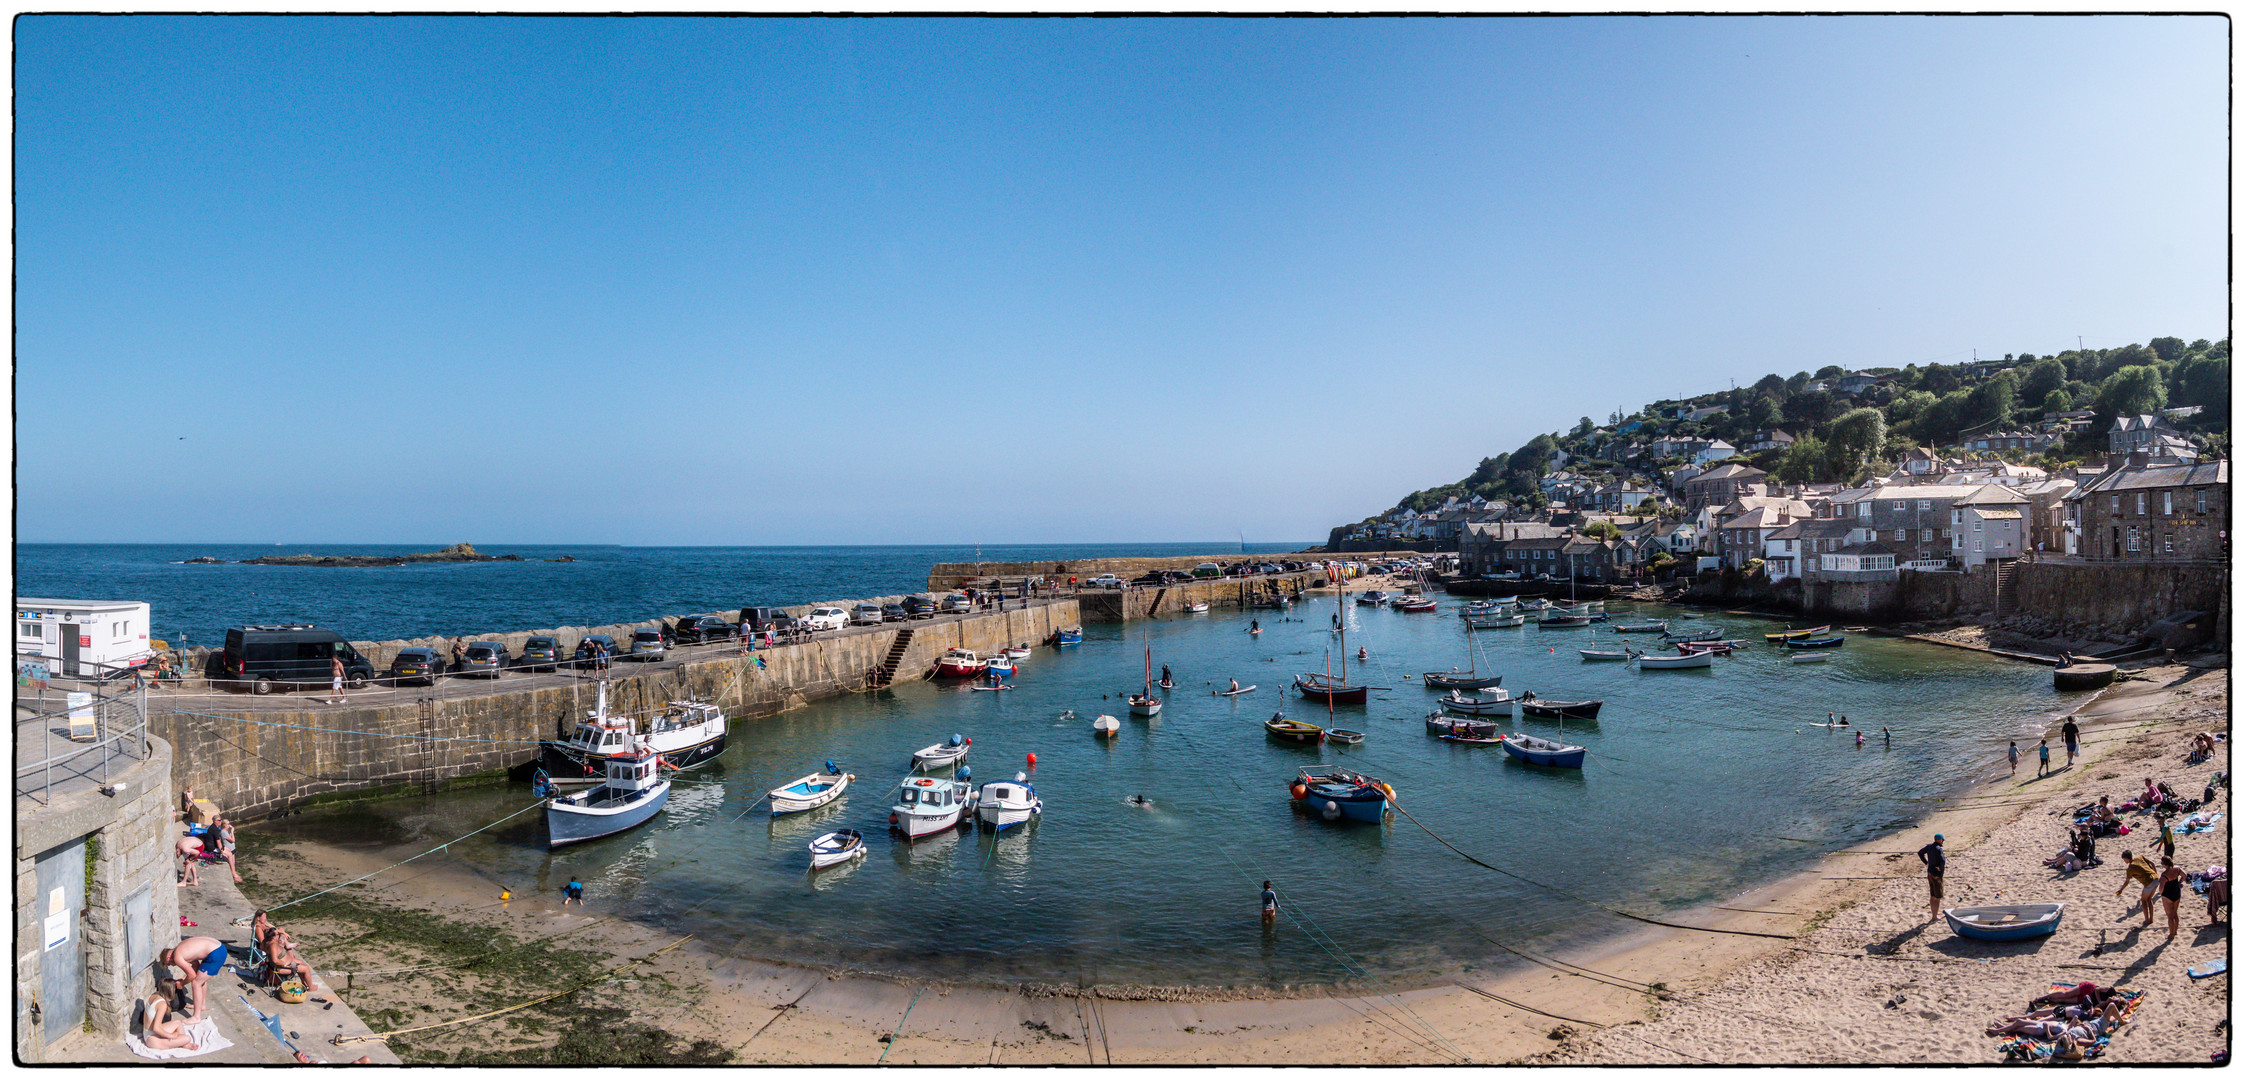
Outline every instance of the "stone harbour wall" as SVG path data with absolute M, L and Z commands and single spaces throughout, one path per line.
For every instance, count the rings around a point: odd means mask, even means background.
M 1113 574 L 1126 579 L 1155 570 L 1174 569 L 1188 571 L 1201 564 L 1212 562 L 1225 565 L 1244 560 L 1257 562 L 1318 561 L 1318 557 L 1292 553 L 1268 553 L 1246 554 L 1231 552 L 1197 556 L 1102 558 L 1059 561 L 938 563 L 932 566 L 928 576 L 929 588 L 937 592 L 950 592 L 979 578 L 1000 577 L 1010 583 L 1013 579 L 1040 576 L 1063 587 L 1071 574 L 1081 581 L 1104 574 Z
M 207 715 L 151 710 L 150 727 L 177 747 L 170 775 L 243 820 L 258 818 L 318 799 L 430 791 L 464 778 L 491 777 L 526 766 L 535 757 L 537 741 L 562 736 L 597 702 L 593 679 L 539 680 L 537 684 L 467 697 L 332 707 L 305 698 L 303 708 L 209 709 Z M 734 652 L 646 669 L 619 659 L 609 673 L 611 711 L 645 716 L 672 700 L 697 699 L 718 703 L 735 725 L 805 705 L 818 698 L 868 690 L 901 633 L 913 634 L 895 672 L 897 682 L 927 677 L 942 651 L 956 646 L 985 652 L 1002 646 L 1043 643 L 1059 626 L 1080 624 L 1080 607 L 1071 599 L 955 618 L 886 625 L 738 655 Z

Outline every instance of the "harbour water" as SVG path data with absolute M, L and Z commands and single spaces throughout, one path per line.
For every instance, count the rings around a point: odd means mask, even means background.
M 1286 691 L 1292 675 L 1328 663 L 1330 598 L 1293 612 L 1224 613 L 1088 626 L 1080 648 L 1037 647 L 1007 692 L 974 692 L 955 684 L 911 683 L 735 725 L 729 751 L 639 831 L 549 855 L 537 813 L 461 841 L 436 859 L 518 892 L 555 893 L 572 873 L 587 883 L 591 906 L 660 923 L 725 953 L 973 981 L 1092 981 L 1251 987 L 1415 981 L 1504 964 L 1495 940 L 1557 950 L 1629 927 L 1563 893 L 1651 916 L 1718 901 L 1925 815 L 1932 799 L 1998 770 L 2007 738 L 2030 739 L 2063 704 L 2042 670 L 1958 650 L 1856 634 L 1826 664 L 1794 665 L 1760 641 L 1768 621 L 1721 614 L 1677 625 L 1718 626 L 1753 645 L 1703 671 L 1652 671 L 1579 659 L 1576 648 L 1622 639 L 1606 629 L 1484 631 L 1472 637 L 1508 691 L 1605 699 L 1598 722 L 1566 725 L 1563 737 L 1591 748 L 1584 770 L 1546 770 L 1513 763 L 1494 747 L 1443 743 L 1423 729 L 1434 698 L 1417 675 L 1466 664 L 1467 638 L 1449 600 L 1438 615 L 1349 607 L 1349 645 L 1372 653 L 1350 676 L 1387 689 L 1332 716 Z M 1033 752 L 1044 820 L 997 838 L 965 831 L 907 845 L 884 829 L 911 751 L 956 733 L 975 740 L 967 761 L 977 782 L 1010 778 Z M 460 791 L 293 817 L 259 827 L 392 858 L 417 853 L 531 804 L 521 786 Z M 1385 826 L 1324 822 L 1291 808 L 1284 785 L 1300 765 L 1344 764 L 1388 781 L 1424 829 L 1527 882 L 1468 863 L 1402 816 Z M 771 820 L 758 796 L 831 758 L 859 777 L 842 801 L 813 813 Z M 1269 740 L 1259 725 L 1280 706 L 1292 717 L 1368 731 L 1360 746 L 1298 747 Z M 866 832 L 872 853 L 857 865 L 810 874 L 805 844 L 818 833 L 848 826 Z M 1145 648 L 1178 681 L 1158 719 L 1130 718 L 1121 697 L 1141 685 Z M 1804 724 L 1841 712 L 1870 732 L 1869 744 Z M 1255 915 L 1263 879 L 1283 897 L 1284 917 L 1268 928 Z M 1089 723 L 1103 711 L 1123 718 L 1118 740 L 1095 741 Z M 1232 678 L 1260 689 L 1237 699 L 1211 696 Z M 1556 723 L 1524 720 L 1524 730 L 1557 735 Z M 1263 616 L 1265 634 L 1245 634 L 1249 615 Z
M 483 555 L 521 554 L 524 562 L 432 563 L 360 568 L 241 565 L 243 559 L 284 554 L 399 555 L 440 550 L 445 545 L 27 544 L 16 548 L 17 596 L 148 601 L 156 635 L 174 644 L 217 645 L 229 626 L 313 622 L 362 641 L 593 625 L 747 606 L 778 606 L 924 591 L 930 566 L 938 562 L 1080 560 L 1109 557 L 1286 552 L 1304 544 L 1166 543 L 1160 544 L 789 547 L 667 547 L 478 545 Z M 189 565 L 185 560 L 208 556 L 224 562 Z M 547 562 L 566 554 L 573 562 Z

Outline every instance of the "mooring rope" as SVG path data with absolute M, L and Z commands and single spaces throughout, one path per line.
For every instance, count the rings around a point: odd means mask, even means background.
M 543 807 L 547 801 L 541 799 L 524 808 L 437 846 L 369 873 L 329 888 L 265 908 L 269 913 L 344 888 L 439 851 L 444 851 L 452 845 L 521 815 Z

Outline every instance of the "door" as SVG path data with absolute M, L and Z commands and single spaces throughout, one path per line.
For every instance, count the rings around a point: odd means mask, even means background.
M 83 673 L 79 670 L 80 648 L 80 625 L 65 623 L 60 626 L 61 642 L 61 674 L 76 676 Z
M 82 1025 L 85 1014 L 85 968 L 80 921 L 84 899 L 85 843 L 81 836 L 35 857 L 35 919 L 41 971 L 39 1004 L 42 1011 L 41 1028 L 42 1042 L 51 1045 Z

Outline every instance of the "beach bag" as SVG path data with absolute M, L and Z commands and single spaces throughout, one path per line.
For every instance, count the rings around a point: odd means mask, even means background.
M 278 999 L 285 1003 L 303 1003 L 306 999 L 307 993 L 305 985 L 300 977 L 292 975 L 283 981 L 276 991 Z

